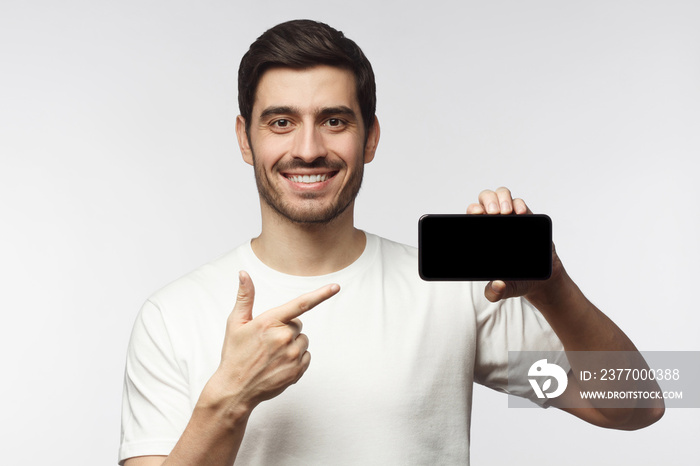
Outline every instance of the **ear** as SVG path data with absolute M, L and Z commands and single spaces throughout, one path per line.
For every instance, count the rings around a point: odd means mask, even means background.
M 244 161 L 249 164 L 253 166 L 253 155 L 250 146 L 246 129 L 246 123 L 244 118 L 240 114 L 236 120 L 236 133 L 240 150 Z
M 369 132 L 365 146 L 364 155 L 364 164 L 371 162 L 374 158 L 379 141 L 380 135 L 380 127 L 377 116 L 375 116 L 372 124 L 369 129 Z

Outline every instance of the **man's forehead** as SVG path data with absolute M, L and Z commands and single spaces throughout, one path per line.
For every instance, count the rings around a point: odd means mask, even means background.
M 359 105 L 354 75 L 348 69 L 324 65 L 300 69 L 282 67 L 274 67 L 266 70 L 260 79 L 256 90 L 253 108 L 253 115 L 259 115 L 268 108 L 293 108 L 297 110 L 316 111 L 331 107 L 348 107 L 359 113 Z

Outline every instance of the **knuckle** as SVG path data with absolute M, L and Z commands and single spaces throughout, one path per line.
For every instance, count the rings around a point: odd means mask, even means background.
M 285 346 L 289 345 L 293 342 L 294 338 L 294 334 L 291 330 L 287 328 L 283 328 L 276 332 L 273 339 L 275 343 L 279 346 Z
M 303 350 L 302 353 L 308 349 L 309 345 L 309 341 L 308 337 L 304 334 L 300 334 L 297 338 L 296 340 L 300 348 Z
M 287 352 L 287 356 L 290 360 L 295 361 L 300 359 L 303 353 L 302 352 L 301 348 L 300 348 L 296 345 L 290 345 L 288 348 Z
M 239 303 L 247 303 L 250 299 L 250 295 L 247 289 L 243 288 L 244 287 L 239 287 L 238 292 L 237 290 L 236 301 Z
M 298 307 L 301 312 L 302 310 L 302 313 L 308 311 L 312 307 L 309 301 L 305 299 L 303 299 L 298 303 Z
M 294 376 L 291 382 L 291 384 L 295 384 L 299 381 L 306 371 L 308 367 L 308 364 L 309 363 L 297 366 L 295 375 Z

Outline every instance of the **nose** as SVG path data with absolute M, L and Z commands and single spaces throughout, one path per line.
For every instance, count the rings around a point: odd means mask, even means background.
M 299 131 L 296 132 L 292 154 L 293 157 L 301 159 L 307 162 L 311 162 L 319 158 L 327 156 L 327 150 L 320 130 L 314 125 L 302 125 Z

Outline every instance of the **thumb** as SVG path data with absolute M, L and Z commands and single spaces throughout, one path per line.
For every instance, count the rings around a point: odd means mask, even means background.
M 252 314 L 255 291 L 252 280 L 246 271 L 239 271 L 239 285 L 236 302 L 230 317 L 231 323 L 238 327 L 252 320 Z
M 496 302 L 506 297 L 506 293 L 507 287 L 505 282 L 500 280 L 495 280 L 488 283 L 485 288 L 484 293 L 485 297 L 491 302 Z
M 496 302 L 500 300 L 515 297 L 524 296 L 527 292 L 533 288 L 533 281 L 510 281 L 506 282 L 501 280 L 495 280 L 488 283 L 485 288 L 484 294 L 487 299 L 492 302 Z

